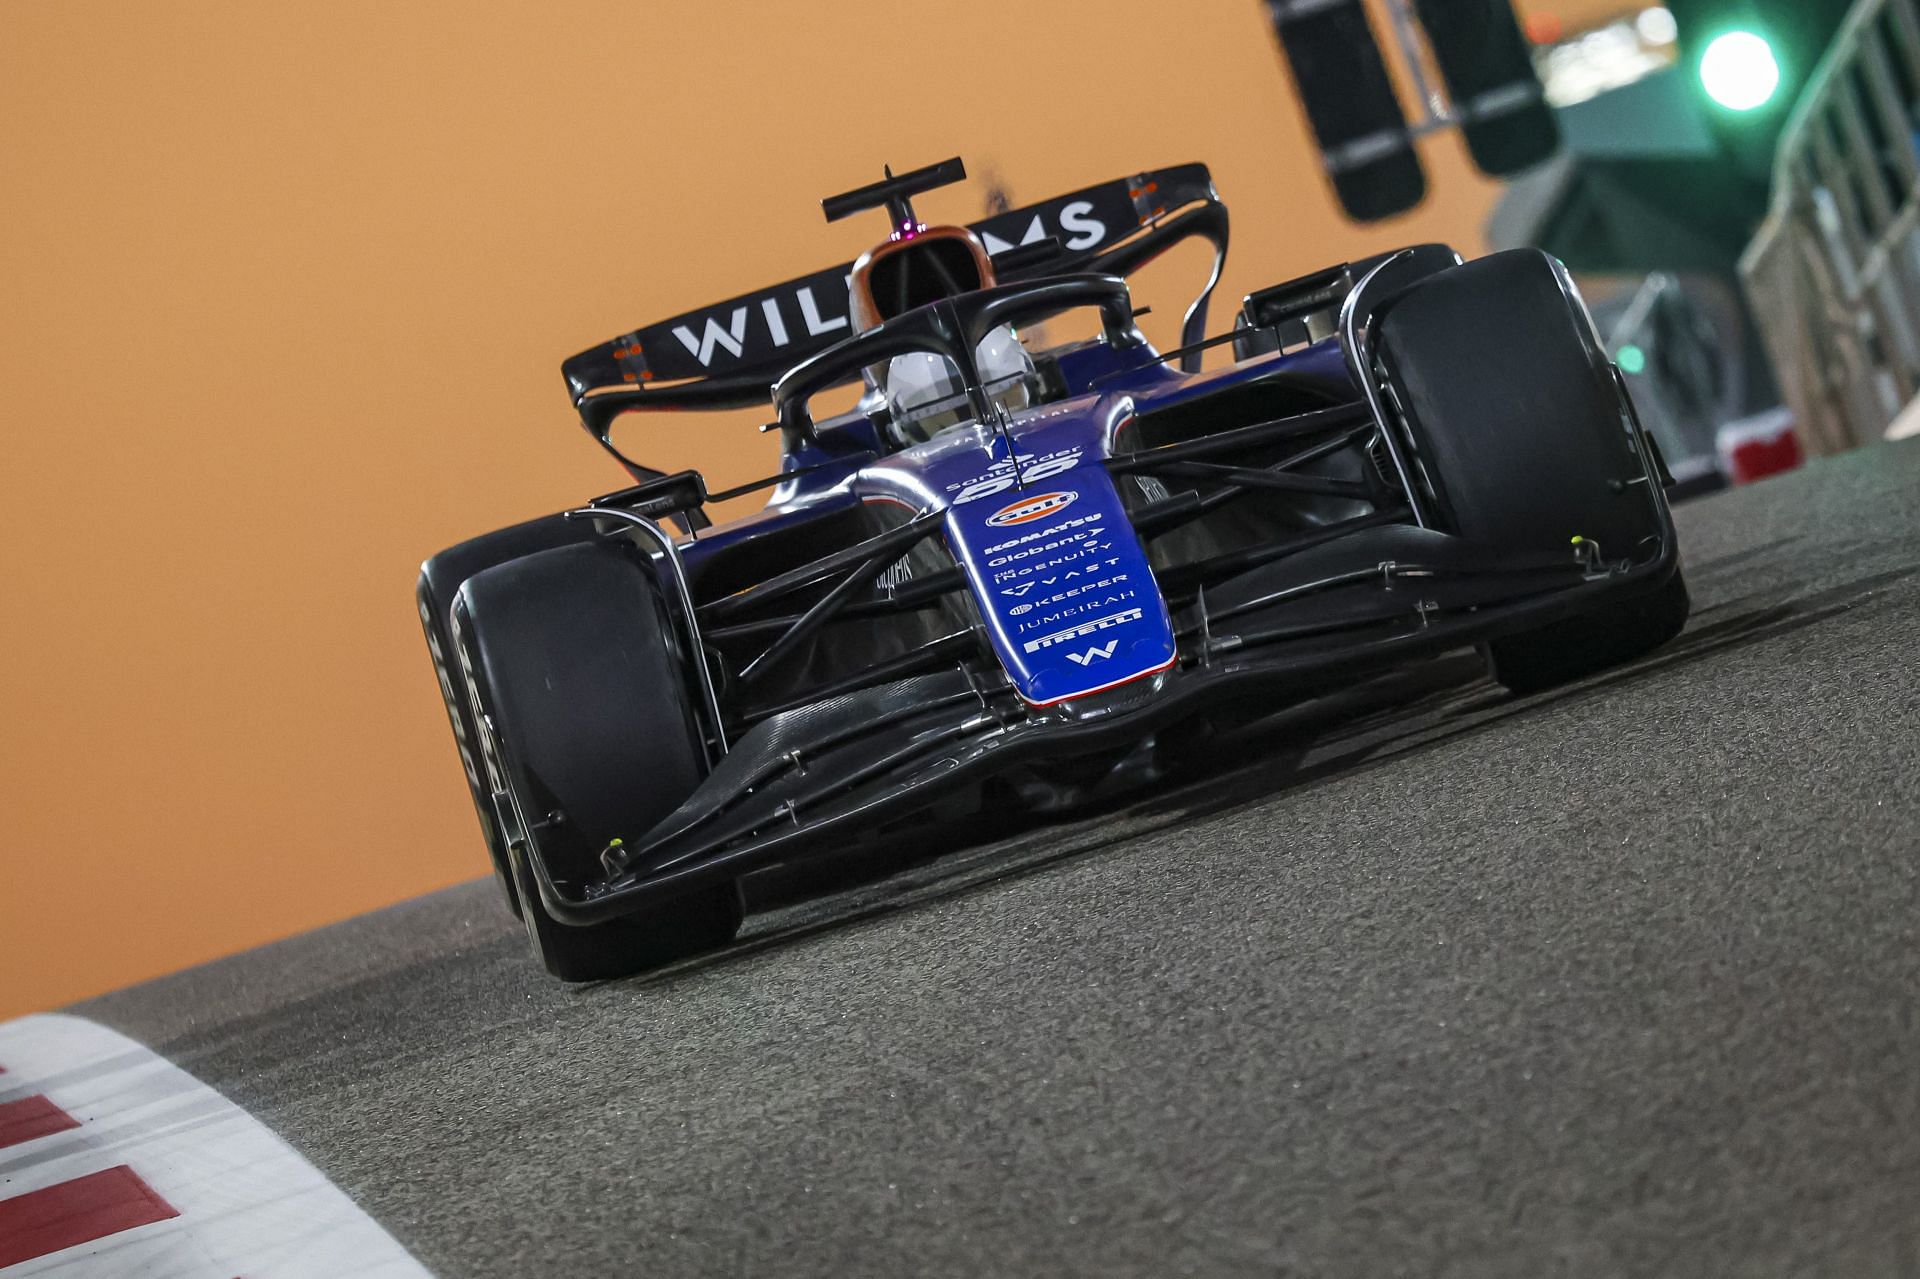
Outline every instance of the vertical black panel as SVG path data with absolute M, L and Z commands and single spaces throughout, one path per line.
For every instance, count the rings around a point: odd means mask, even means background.
M 1476 165 L 1489 174 L 1506 177 L 1548 159 L 1559 146 L 1558 128 L 1532 62 L 1530 49 L 1515 17 L 1510 0 L 1413 0 Z
M 1424 198 L 1427 183 L 1407 123 L 1360 0 L 1268 0 L 1269 11 L 1339 200 L 1350 216 L 1361 221 L 1376 220 L 1410 210 Z

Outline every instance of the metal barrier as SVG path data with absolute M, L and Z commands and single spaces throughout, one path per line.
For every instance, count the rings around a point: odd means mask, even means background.
M 1741 270 L 1786 400 L 1797 415 L 1802 442 L 1811 453 L 1834 453 L 1885 437 L 1920 393 L 1920 0 L 1860 0 L 1840 30 L 1783 132 L 1775 166 L 1773 205 L 1758 235 L 1741 260 Z

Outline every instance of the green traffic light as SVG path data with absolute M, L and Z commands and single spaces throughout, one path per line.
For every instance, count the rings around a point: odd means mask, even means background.
M 1729 111 L 1746 112 L 1760 108 L 1772 100 L 1782 82 L 1782 72 L 1776 55 L 1766 39 L 1750 31 L 1731 31 L 1717 37 L 1707 46 L 1698 71 L 1707 94 L 1718 104 Z
M 1628 375 L 1636 376 L 1644 372 L 1647 366 L 1647 357 L 1645 351 L 1639 345 L 1627 344 L 1621 347 L 1617 353 L 1616 360 L 1619 368 Z

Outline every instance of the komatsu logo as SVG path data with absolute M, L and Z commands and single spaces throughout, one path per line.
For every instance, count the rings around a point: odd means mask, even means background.
M 1025 534 L 987 547 L 983 553 L 990 556 L 999 554 L 1041 539 L 1056 537 L 1082 527 L 1097 523 L 1103 519 L 1105 512 L 1095 511 L 1090 513 L 1035 532 Z M 1098 535 L 1099 530 L 1092 530 L 1094 535 Z
M 988 518 L 986 522 L 989 526 L 1000 527 L 1027 523 L 1062 511 L 1073 503 L 1079 495 L 1070 491 L 1056 491 L 1022 499 L 1006 506 Z
M 1097 660 L 1111 659 L 1117 647 L 1118 639 L 1109 641 L 1105 644 L 1092 647 L 1083 653 L 1073 653 L 1067 654 L 1070 660 L 1084 667 Z

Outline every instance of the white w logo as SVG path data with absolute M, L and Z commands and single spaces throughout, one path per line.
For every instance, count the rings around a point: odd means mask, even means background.
M 698 337 L 685 325 L 676 326 L 673 331 L 690 353 L 696 356 L 703 367 L 709 366 L 716 344 L 736 358 L 741 357 L 748 313 L 746 306 L 736 307 L 731 317 L 729 328 L 724 330 L 713 316 L 707 317 L 704 332 Z
M 1112 640 L 1103 645 L 1093 647 L 1083 653 L 1072 653 L 1068 655 L 1069 660 L 1083 666 L 1090 665 L 1093 661 L 1111 658 L 1117 646 L 1118 640 Z

